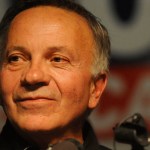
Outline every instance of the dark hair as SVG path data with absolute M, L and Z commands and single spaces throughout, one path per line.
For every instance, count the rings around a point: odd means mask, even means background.
M 0 55 L 2 58 L 2 52 L 3 54 L 7 43 L 7 33 L 8 35 L 10 25 L 12 21 L 15 17 L 18 14 L 23 11 L 34 7 L 43 6 L 51 6 L 64 9 L 70 11 L 74 12 L 78 14 L 87 20 L 87 22 L 89 25 L 93 33 L 95 42 L 95 49 L 96 51 L 94 55 L 94 67 L 93 74 L 96 74 L 100 72 L 108 70 L 108 65 L 110 53 L 110 42 L 107 30 L 106 29 L 96 17 L 82 6 L 70 0 L 20 0 L 17 2 L 8 9 L 5 14 L 0 24 Z

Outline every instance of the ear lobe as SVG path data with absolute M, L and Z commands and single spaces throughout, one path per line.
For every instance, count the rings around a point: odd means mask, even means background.
M 106 86 L 107 82 L 107 74 L 105 73 L 106 74 L 101 74 L 96 77 L 91 86 L 91 91 L 90 95 L 91 94 L 89 102 L 89 108 L 92 109 L 96 107 L 99 103 L 100 102 L 100 98 Z

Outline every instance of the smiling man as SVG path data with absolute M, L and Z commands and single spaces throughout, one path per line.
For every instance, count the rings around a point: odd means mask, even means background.
M 88 122 L 86 120 L 91 111 L 98 105 L 102 93 L 106 85 L 107 80 L 108 62 L 110 51 L 110 44 L 107 31 L 103 25 L 89 12 L 79 5 L 68 0 L 28 0 L 26 1 L 20 1 L 9 9 L 6 13 L 0 25 L 0 49 L 1 53 L 0 76 L 0 86 L 1 104 L 8 119 L 4 127 L 0 137 L 0 149 L 5 150 L 39 149 L 44 150 L 54 146 L 63 141 L 70 141 L 77 144 L 77 147 L 87 150 L 99 150 L 107 149 L 99 145 Z

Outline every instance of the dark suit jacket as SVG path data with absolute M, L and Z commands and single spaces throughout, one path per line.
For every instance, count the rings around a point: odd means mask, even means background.
M 30 144 L 20 137 L 9 122 L 8 119 L 0 135 L 0 150 L 28 150 L 27 146 L 31 148 L 31 150 L 38 150 L 38 148 L 35 148 L 37 147 Z M 83 132 L 84 144 L 83 143 L 84 150 L 111 150 L 103 146 L 99 145 L 99 144 L 94 133 L 92 128 L 88 122 L 86 122 L 83 128 Z

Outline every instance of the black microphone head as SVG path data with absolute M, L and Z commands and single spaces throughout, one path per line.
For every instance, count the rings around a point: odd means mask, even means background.
M 70 141 L 66 140 L 67 141 L 63 141 L 53 146 L 52 150 L 78 150 L 78 148 L 75 144 Z
M 69 138 L 71 139 L 67 139 L 54 145 L 52 148 L 52 150 L 84 150 L 83 146 L 80 142 L 75 139 Z

